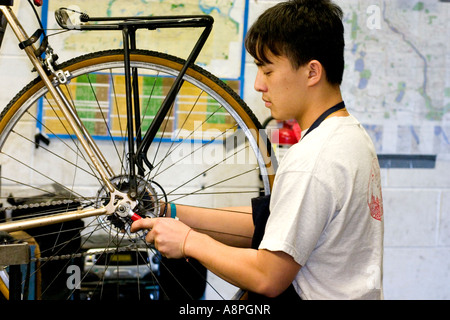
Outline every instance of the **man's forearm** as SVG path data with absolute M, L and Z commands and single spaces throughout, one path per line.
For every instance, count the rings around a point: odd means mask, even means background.
M 183 252 L 186 256 L 194 258 L 200 262 L 209 270 L 228 282 L 240 288 L 273 297 L 278 295 L 286 289 L 297 273 L 300 267 L 290 256 L 283 252 L 273 252 L 265 250 L 258 250 L 246 248 L 236 248 L 225 245 L 215 240 L 204 234 L 197 232 L 190 232 L 187 236 L 184 243 Z
M 209 235 L 216 240 L 228 245 L 236 247 L 250 247 L 253 234 L 254 228 L 251 212 L 251 207 L 238 207 L 215 209 L 202 208 L 191 206 L 177 205 L 176 212 L 177 217 L 185 224 L 198 231 Z

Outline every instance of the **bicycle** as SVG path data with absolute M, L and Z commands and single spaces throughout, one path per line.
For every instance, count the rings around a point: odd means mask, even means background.
M 9 233 L 15 240 L 28 243 L 32 249 L 24 282 L 19 289 L 21 299 L 120 299 L 130 297 L 150 299 L 163 295 L 171 297 L 161 282 L 160 273 L 169 268 L 170 262 L 164 260 L 153 247 L 145 242 L 142 234 L 131 234 L 128 229 L 133 219 L 166 215 L 167 204 L 172 203 L 219 209 L 229 205 L 230 195 L 239 195 L 245 203 L 259 194 L 270 194 L 276 166 L 270 144 L 256 117 L 240 97 L 226 84 L 194 63 L 214 24 L 211 16 L 96 17 L 62 8 L 54 14 L 61 28 L 72 32 L 94 30 L 123 32 L 123 48 L 86 54 L 59 64 L 42 26 L 29 38 L 11 8 L 14 0 L 0 0 L 0 47 L 7 24 L 11 27 L 21 47 L 33 65 L 38 77 L 19 92 L 0 114 L 0 184 L 1 188 L 0 231 Z M 136 48 L 136 32 L 162 28 L 203 28 L 202 32 L 186 60 L 166 54 Z M 148 263 L 148 273 L 131 279 L 119 273 L 129 261 L 143 259 Z M 168 270 L 181 290 L 190 298 L 195 298 L 184 283 L 184 277 L 193 277 L 211 286 L 202 271 L 192 271 L 190 276 L 179 276 Z M 91 112 L 96 120 L 94 124 L 84 121 L 83 112 Z M 103 273 L 94 273 L 96 262 L 101 260 Z M 193 263 L 187 263 L 181 273 L 193 269 Z M 70 265 L 80 272 L 68 273 Z M 78 90 L 82 91 L 83 101 L 77 97 Z M 222 124 L 213 124 L 215 118 L 221 119 Z M 226 300 L 234 295 L 218 295 Z M 213 230 L 203 230 L 212 234 L 219 232 Z M 206 114 L 202 120 L 198 114 Z M 35 5 L 43 4 L 35 0 Z

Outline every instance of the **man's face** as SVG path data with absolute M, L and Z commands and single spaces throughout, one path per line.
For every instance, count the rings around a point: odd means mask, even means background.
M 265 103 L 265 106 L 270 109 L 273 117 L 278 120 L 298 119 L 302 112 L 302 106 L 305 99 L 304 95 L 306 86 L 307 74 L 307 68 L 301 67 L 296 70 L 285 56 L 275 56 L 269 53 L 268 58 L 272 63 L 266 63 L 255 60 L 258 70 L 254 86 L 255 90 L 262 93 L 262 99 Z

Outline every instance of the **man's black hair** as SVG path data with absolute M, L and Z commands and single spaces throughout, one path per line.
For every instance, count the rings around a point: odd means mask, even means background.
M 326 77 L 331 84 L 341 84 L 344 70 L 344 29 L 342 21 L 343 13 L 340 7 L 328 0 L 290 0 L 276 5 L 265 11 L 257 20 L 249 30 L 245 42 L 246 48 L 251 55 L 260 62 L 271 63 L 267 57 L 269 52 L 277 56 L 286 56 L 290 61 L 292 66 L 296 69 L 314 59 L 319 61 L 325 69 Z

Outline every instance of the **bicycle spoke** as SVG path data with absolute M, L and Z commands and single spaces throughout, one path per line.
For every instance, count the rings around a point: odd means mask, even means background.
M 81 170 L 86 173 L 90 175 L 99 179 L 100 182 L 100 179 L 94 175 L 93 171 L 91 166 L 90 165 L 91 171 L 87 171 L 87 170 L 72 162 L 53 151 L 43 146 L 38 147 L 45 151 L 63 161 L 77 169 Z M 35 142 L 19 133 L 12 130 L 11 132 L 15 134 L 23 139 L 28 142 L 32 143 L 32 144 L 37 146 L 36 142 Z M 74 154 L 78 155 L 78 152 Z M 2 152 L 2 153 L 6 155 L 6 154 Z
M 252 172 L 254 172 L 258 170 L 257 168 L 254 168 L 247 171 L 243 172 L 239 174 L 222 180 L 208 186 L 189 193 L 185 193 L 184 195 L 177 198 L 173 199 L 174 202 L 181 199 L 194 194 L 200 194 L 200 192 L 206 189 L 211 188 L 227 181 L 229 181 L 236 178 Z
M 79 146 L 79 142 L 74 139 L 73 135 L 65 124 L 62 118 L 59 116 L 51 102 L 45 97 L 46 101 L 49 105 L 59 122 L 59 123 L 63 128 L 65 132 L 72 142 L 74 148 L 66 143 L 66 142 L 57 135 L 54 131 L 44 124 L 39 120 L 33 116 L 32 117 L 36 119 L 39 124 L 40 125 L 51 134 L 57 137 L 58 141 L 62 142 L 66 146 L 76 155 L 81 154 L 85 162 L 89 167 L 92 173 L 101 184 L 101 179 L 95 169 L 93 165 L 87 160 Z M 72 103 L 73 105 L 73 100 Z
M 123 163 L 124 155 L 121 156 L 119 152 L 116 144 L 114 140 L 108 124 L 98 98 L 96 93 L 94 89 L 93 83 L 92 83 L 90 75 L 88 73 L 87 78 L 88 82 L 91 89 L 91 93 L 94 98 L 98 108 L 98 110 L 102 118 L 105 127 L 108 133 L 111 143 L 112 144 L 117 155 L 120 161 L 120 163 Z M 68 90 L 70 97 L 72 101 L 72 105 L 75 105 L 73 97 L 70 90 Z
M 197 98 L 190 109 L 188 114 L 184 121 L 181 125 L 176 135 L 172 138 L 172 142 L 169 147 L 166 153 L 158 163 L 154 165 L 155 168 L 161 168 L 162 165 L 164 161 L 177 147 L 181 145 L 182 144 L 177 144 L 177 145 L 174 149 L 173 146 L 177 140 L 179 134 L 183 128 L 197 104 L 200 97 L 203 93 L 203 91 L 201 91 Z M 156 162 L 156 157 L 158 154 L 158 152 L 155 152 L 154 162 Z M 157 169 L 152 179 L 158 174 L 158 169 Z M 183 139 L 184 142 L 187 139 Z

